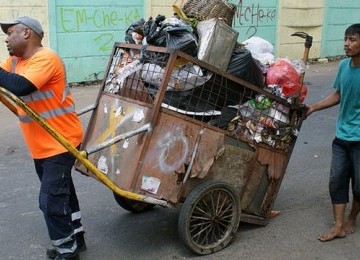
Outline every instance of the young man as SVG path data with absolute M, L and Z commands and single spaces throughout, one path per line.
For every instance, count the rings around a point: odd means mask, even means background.
M 66 81 L 65 69 L 61 59 L 54 51 L 43 47 L 41 42 L 44 34 L 42 27 L 38 21 L 28 16 L 22 16 L 10 22 L 0 23 L 2 29 L 7 35 L 5 42 L 10 56 L 0 64 L 0 85 L 20 97 L 30 107 L 38 113 L 74 146 L 79 146 L 82 140 L 83 133 L 81 123 L 75 112 L 75 106 Z M 71 154 L 35 121 L 19 108 L 17 112 L 22 132 L 34 162 L 36 171 L 41 182 L 39 200 L 39 207 L 43 212 L 52 244 L 54 248 L 46 250 L 48 257 L 58 259 L 77 259 L 79 251 L 86 249 L 79 205 L 71 175 L 71 172 L 75 159 Z
M 334 226 L 328 231 L 322 234 L 317 238 L 321 241 L 329 241 L 335 238 L 341 238 L 355 231 L 356 219 L 360 210 L 360 24 L 353 24 L 346 29 L 344 49 L 348 58 L 341 61 L 337 75 L 333 84 L 335 91 L 324 99 L 316 103 L 309 105 L 307 115 L 317 111 L 331 107 L 340 103 L 340 110 L 337 121 L 336 128 L 336 136 L 332 144 L 332 158 L 329 185 L 330 195 L 333 207 L 334 221 Z M 353 197 L 351 212 L 345 222 L 345 211 L 346 205 L 349 201 L 349 192 L 350 180 L 351 182 Z

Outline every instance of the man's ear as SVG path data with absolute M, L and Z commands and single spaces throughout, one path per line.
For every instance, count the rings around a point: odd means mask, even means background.
M 30 38 L 32 33 L 36 33 L 34 32 L 29 28 L 25 28 L 24 33 L 24 38 L 26 39 Z

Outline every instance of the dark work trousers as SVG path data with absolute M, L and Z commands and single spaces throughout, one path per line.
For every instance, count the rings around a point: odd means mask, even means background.
M 39 198 L 39 206 L 43 213 L 52 244 L 60 254 L 71 254 L 76 250 L 77 246 L 75 238 L 76 233 L 83 232 L 83 228 L 81 224 L 81 214 L 75 189 L 71 175 L 71 171 L 75 161 L 75 158 L 68 152 L 43 159 L 34 159 L 36 171 L 41 183 Z

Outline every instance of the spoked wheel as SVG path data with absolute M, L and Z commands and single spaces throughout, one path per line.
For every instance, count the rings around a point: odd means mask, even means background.
M 185 244 L 187 248 L 197 254 L 202 255 L 210 254 L 220 250 L 226 247 L 234 237 L 240 221 L 240 212 L 241 212 L 239 195 L 230 185 L 224 182 L 216 180 L 212 180 L 203 183 L 194 188 L 186 199 L 181 209 L 179 217 L 178 226 L 179 235 Z
M 114 192 L 113 193 L 114 197 L 117 203 L 123 208 L 131 212 L 135 213 L 139 213 L 147 211 L 153 208 L 156 205 L 129 199 L 119 195 Z

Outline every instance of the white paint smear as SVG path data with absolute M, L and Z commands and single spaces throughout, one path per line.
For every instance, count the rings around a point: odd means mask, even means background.
M 108 112 L 107 104 L 105 102 L 104 107 L 104 113 L 107 114 Z
M 178 127 L 175 129 L 170 131 L 158 140 L 157 144 L 158 144 L 160 154 L 159 155 L 159 168 L 162 172 L 167 173 L 172 173 L 180 167 L 185 161 L 187 157 L 189 149 L 189 146 L 187 138 L 184 133 L 182 127 Z M 178 160 L 174 162 L 172 159 L 175 155 Z M 182 149 L 177 149 L 177 145 Z
M 122 115 L 123 113 L 123 107 L 121 106 L 117 108 L 115 112 L 115 117 L 118 117 Z
M 101 156 L 98 161 L 97 168 L 101 171 L 106 174 L 108 173 L 108 166 L 106 162 L 107 160 L 105 156 Z
M 142 109 L 139 109 L 135 111 L 132 121 L 139 123 L 140 122 L 144 119 L 145 115 L 144 117 L 144 113 Z
M 125 149 L 127 149 L 129 145 L 129 141 L 127 138 L 124 142 L 123 147 Z

